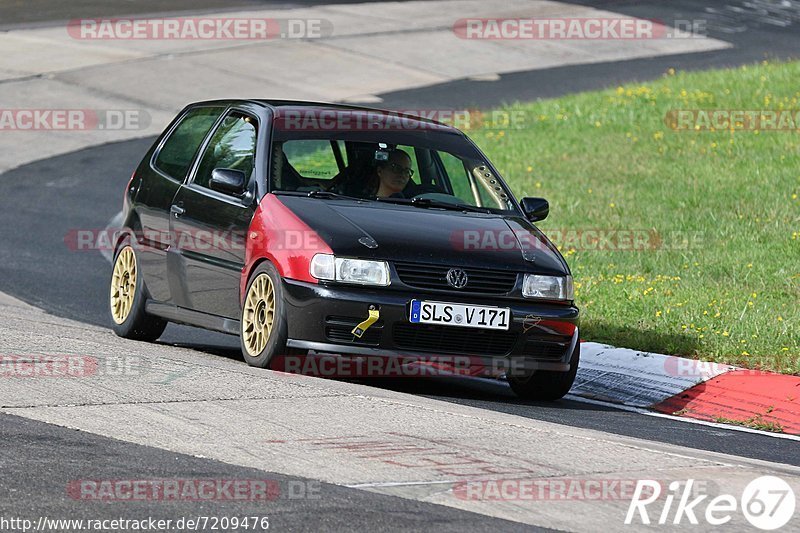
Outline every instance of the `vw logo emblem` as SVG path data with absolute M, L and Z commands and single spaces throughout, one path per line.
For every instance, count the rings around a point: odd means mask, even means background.
M 451 268 L 447 273 L 446 277 L 448 284 L 454 288 L 459 289 L 463 288 L 467 285 L 468 279 L 467 273 L 464 270 L 456 268 Z

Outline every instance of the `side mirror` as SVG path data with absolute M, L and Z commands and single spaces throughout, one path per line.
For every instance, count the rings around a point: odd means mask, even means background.
M 213 169 L 209 183 L 209 187 L 213 190 L 227 194 L 238 195 L 242 195 L 247 184 L 245 173 L 238 170 L 221 168 Z
M 532 222 L 543 220 L 549 215 L 549 204 L 547 200 L 543 198 L 529 197 L 521 199 L 521 206 L 526 217 Z

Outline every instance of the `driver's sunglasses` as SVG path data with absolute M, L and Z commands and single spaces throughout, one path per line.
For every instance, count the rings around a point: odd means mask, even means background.
M 388 164 L 395 173 L 396 173 L 405 175 L 410 178 L 414 175 L 414 171 L 412 168 L 404 167 L 394 162 Z

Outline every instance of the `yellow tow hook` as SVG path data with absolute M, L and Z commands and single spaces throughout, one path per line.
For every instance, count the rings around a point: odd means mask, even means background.
M 368 312 L 368 317 L 363 321 L 356 326 L 351 332 L 356 338 L 361 338 L 370 326 L 372 326 L 375 322 L 379 320 L 379 310 L 373 305 L 371 305 Z

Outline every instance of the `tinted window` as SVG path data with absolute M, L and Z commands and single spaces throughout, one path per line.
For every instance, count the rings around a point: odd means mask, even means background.
M 168 137 L 159 152 L 155 162 L 156 168 L 177 180 L 183 181 L 194 157 L 207 134 L 222 111 L 222 108 L 212 108 L 204 107 L 190 110 Z
M 493 210 L 508 211 L 514 209 L 510 193 L 481 157 L 469 157 L 474 149 L 466 142 L 451 151 L 436 148 L 437 140 L 418 133 L 419 144 L 414 144 L 406 135 L 402 143 L 355 141 L 336 139 L 292 139 L 274 142 L 272 156 L 271 190 L 303 192 L 322 189 L 341 194 L 366 199 L 391 196 L 407 199 L 419 197 L 442 202 L 488 208 Z M 343 146 L 348 157 L 346 167 L 340 171 L 332 146 Z M 378 131 L 375 135 L 379 140 L 384 133 Z
M 340 172 L 333 146 L 329 140 L 297 140 L 284 143 L 282 149 L 287 161 L 301 177 L 325 180 L 331 179 Z M 339 148 L 341 154 L 343 150 L 341 142 Z
M 411 146 L 403 145 L 397 145 L 397 148 L 402 150 L 410 156 L 411 162 L 411 167 L 413 171 L 413 175 L 410 179 L 413 183 L 420 184 L 421 170 L 418 161 L 420 154 L 428 151 L 421 149 L 417 149 Z
M 446 152 L 438 152 L 446 173 L 453 190 L 453 195 L 468 203 L 474 202 L 474 195 L 469 175 L 462 160 Z
M 219 168 L 238 170 L 243 172 L 248 180 L 251 176 L 254 168 L 257 133 L 255 120 L 248 116 L 238 113 L 232 113 L 224 118 L 213 135 L 204 153 L 193 182 L 207 188 L 213 170 Z

